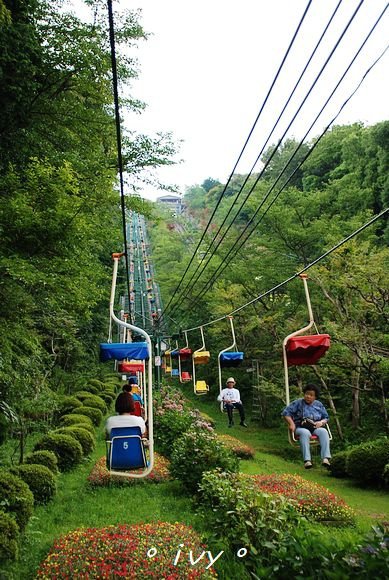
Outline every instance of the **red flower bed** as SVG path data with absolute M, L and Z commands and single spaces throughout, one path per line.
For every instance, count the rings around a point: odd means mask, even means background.
M 222 441 L 222 443 L 226 445 L 234 454 L 241 458 L 245 459 L 249 459 L 254 457 L 255 451 L 253 448 L 248 445 L 243 443 L 238 439 L 232 436 L 225 434 L 221 435 L 218 435 L 218 439 Z
M 128 580 L 143 578 L 174 580 L 202 578 L 206 580 L 217 577 L 214 570 L 205 568 L 210 563 L 206 554 L 199 562 L 191 564 L 188 551 L 192 549 L 192 560 L 196 560 L 206 548 L 202 545 L 197 534 L 191 527 L 178 523 L 157 522 L 152 524 L 124 525 L 111 526 L 104 528 L 78 529 L 58 539 L 38 570 L 37 578 L 45 580 L 70 580 L 113 579 L 124 578 Z M 176 555 L 181 548 L 181 554 Z
M 106 467 L 106 458 L 103 457 L 97 461 L 88 477 L 89 484 L 93 486 L 105 486 L 115 484 L 132 484 L 136 482 L 142 482 L 149 481 L 159 483 L 171 479 L 169 471 L 169 460 L 163 456 L 157 453 L 154 453 L 154 467 L 152 471 L 149 475 L 142 479 L 127 477 L 123 477 L 110 473 Z M 134 473 L 140 473 L 144 470 L 140 469 L 138 470 L 134 470 Z
M 308 518 L 316 521 L 329 522 L 335 522 L 339 525 L 354 525 L 354 514 L 351 508 L 341 499 L 324 487 L 314 482 L 308 481 L 297 475 L 285 474 L 272 474 L 270 475 L 259 475 L 249 476 L 261 490 L 270 493 L 280 494 L 295 501 L 297 509 L 300 513 Z

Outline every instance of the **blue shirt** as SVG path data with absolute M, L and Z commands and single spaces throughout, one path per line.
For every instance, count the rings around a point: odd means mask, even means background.
M 319 401 L 315 400 L 309 405 L 305 403 L 304 399 L 297 399 L 284 408 L 281 414 L 283 416 L 290 416 L 296 424 L 299 424 L 304 417 L 312 419 L 314 421 L 318 421 L 330 418 L 323 404 Z

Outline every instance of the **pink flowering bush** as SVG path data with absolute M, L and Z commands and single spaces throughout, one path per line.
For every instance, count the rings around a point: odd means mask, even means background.
M 232 436 L 225 434 L 221 435 L 218 435 L 218 439 L 225 445 L 237 456 L 243 459 L 249 459 L 254 457 L 255 451 L 252 447 L 248 445 L 243 443 L 238 439 Z
M 156 395 L 154 401 L 155 410 L 154 414 L 155 434 L 155 443 L 157 450 L 168 457 L 170 457 L 174 443 L 179 437 L 190 429 L 194 429 L 199 431 L 204 430 L 210 432 L 214 432 L 211 424 L 201 416 L 200 412 L 196 409 L 192 409 L 181 393 L 174 389 L 164 387 Z
M 189 550 L 192 550 L 194 561 L 206 548 L 201 543 L 199 536 L 191 527 L 178 523 L 155 522 L 155 523 L 130 525 L 119 525 L 100 528 L 78 529 L 58 539 L 38 570 L 37 578 L 42 580 L 85 579 L 97 578 L 102 579 L 124 578 L 128 580 L 143 578 L 148 578 L 176 580 L 200 578 L 206 580 L 217 577 L 212 568 L 206 569 L 210 561 L 204 556 L 198 563 L 191 565 L 189 558 Z M 183 551 L 176 559 L 178 549 Z M 179 548 L 181 543 L 185 546 Z
M 158 483 L 171 479 L 169 469 L 169 460 L 163 456 L 157 453 L 154 453 L 154 459 L 155 461 L 153 471 L 143 479 L 140 479 L 128 477 L 122 477 L 109 472 L 106 466 L 106 458 L 102 457 L 97 461 L 88 477 L 88 481 L 90 485 L 95 487 L 106 486 L 114 484 L 118 485 L 123 484 L 125 485 L 137 482 L 143 482 L 148 481 Z M 134 470 L 134 473 L 142 473 L 141 469 L 137 470 Z
M 256 486 L 261 490 L 269 493 L 282 495 L 287 498 L 294 500 L 297 510 L 303 515 L 309 519 L 321 522 L 335 522 L 341 526 L 353 525 L 355 522 L 354 514 L 351 508 L 340 498 L 321 485 L 308 481 L 297 475 L 285 474 L 272 474 L 270 475 L 260 475 L 248 476 L 254 481 Z

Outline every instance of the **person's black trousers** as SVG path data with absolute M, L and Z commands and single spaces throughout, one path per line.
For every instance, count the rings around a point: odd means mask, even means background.
M 233 410 L 234 408 L 238 409 L 240 417 L 240 423 L 244 422 L 245 418 L 244 408 L 243 407 L 242 403 L 225 403 L 225 407 L 227 411 L 228 417 L 230 424 L 233 420 Z

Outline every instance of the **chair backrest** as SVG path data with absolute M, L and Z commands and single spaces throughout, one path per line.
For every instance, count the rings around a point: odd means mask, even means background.
M 138 425 L 133 427 L 116 427 L 111 429 L 110 438 L 108 445 L 107 464 L 109 469 L 114 470 L 129 470 L 143 468 L 147 465 L 143 442 L 141 436 L 141 430 Z
M 142 416 L 142 406 L 140 402 L 141 401 L 134 401 L 134 412 L 131 413 L 132 415 L 137 416 Z

